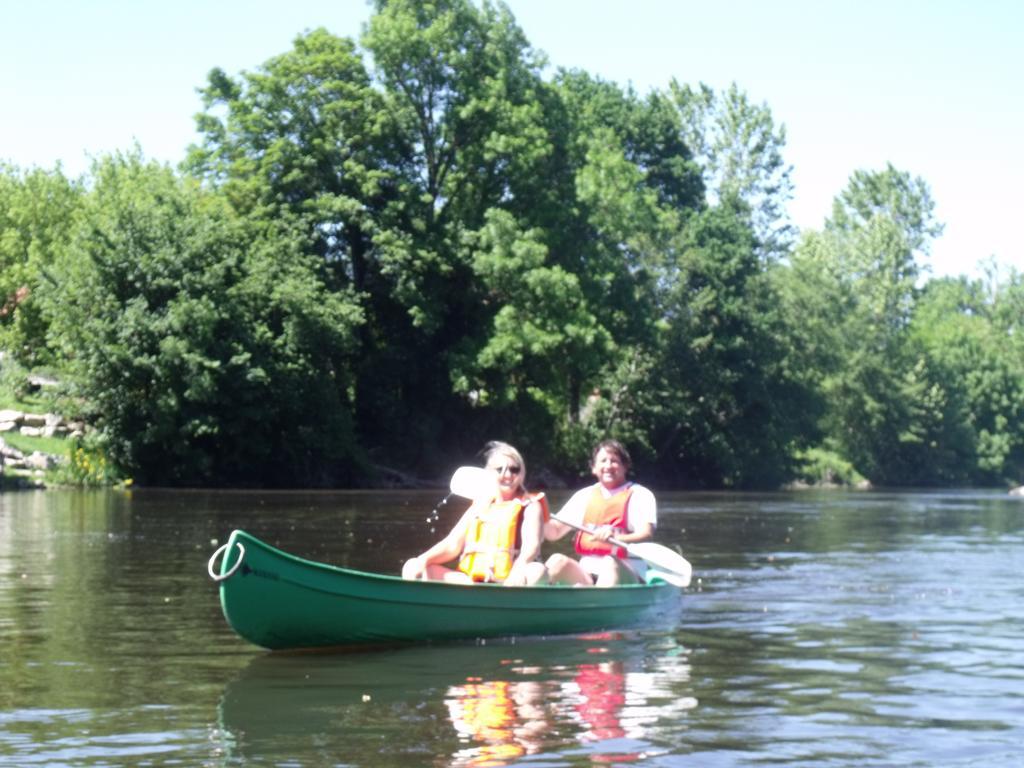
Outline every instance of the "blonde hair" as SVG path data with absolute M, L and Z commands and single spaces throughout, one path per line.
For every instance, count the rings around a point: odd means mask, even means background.
M 514 447 L 506 442 L 498 441 L 490 441 L 484 446 L 483 455 L 486 463 L 491 463 L 492 459 L 499 456 L 507 457 L 520 466 L 518 490 L 524 494 L 527 490 L 525 485 L 526 471 L 526 464 L 520 452 Z

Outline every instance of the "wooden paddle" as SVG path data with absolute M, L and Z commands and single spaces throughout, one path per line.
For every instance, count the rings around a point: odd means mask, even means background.
M 611 536 L 609 542 L 626 550 L 629 555 L 643 560 L 656 569 L 672 576 L 671 582 L 681 587 L 689 586 L 692 576 L 692 565 L 678 553 L 667 547 L 651 542 L 623 542 Z M 452 478 L 450 486 L 452 493 L 471 499 L 478 499 L 493 493 L 496 487 L 496 474 L 483 468 L 463 466 L 457 469 Z M 556 515 L 552 519 L 577 530 L 593 534 L 593 529 L 564 520 Z

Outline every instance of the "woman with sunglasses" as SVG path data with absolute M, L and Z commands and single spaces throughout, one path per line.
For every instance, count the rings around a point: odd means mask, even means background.
M 402 570 L 402 578 L 437 580 L 460 583 L 493 582 L 513 586 L 531 585 L 546 580 L 546 571 L 539 559 L 544 524 L 548 518 L 548 508 L 544 494 L 530 494 L 525 487 L 526 467 L 521 455 L 514 447 L 506 443 L 495 441 L 485 447 L 486 468 L 495 472 L 495 491 L 489 497 L 475 500 L 445 538 L 420 555 L 407 561 Z

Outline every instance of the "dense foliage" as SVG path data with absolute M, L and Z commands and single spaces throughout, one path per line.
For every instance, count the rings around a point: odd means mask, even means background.
M 865 477 L 877 484 L 997 484 L 1024 479 L 1024 280 L 993 271 L 987 281 L 925 279 L 920 263 L 940 229 L 926 182 L 893 168 L 853 171 L 822 230 L 796 233 L 784 213 L 791 190 L 783 129 L 735 85 L 723 93 L 678 84 L 643 95 L 576 70 L 544 74 L 544 63 L 503 5 L 462 0 L 380 0 L 360 42 L 317 29 L 297 38 L 292 49 L 239 76 L 211 70 L 197 124 L 201 139 L 178 171 L 146 161 L 139 150 L 98 159 L 84 178 L 0 166 L 0 345 L 11 359 L 58 373 L 74 406 L 95 427 L 96 449 L 139 482 L 184 484 L 362 485 L 400 476 L 435 477 L 470 459 L 487 439 L 502 438 L 521 446 L 533 465 L 569 480 L 583 470 L 589 445 L 610 434 L 632 445 L 641 475 L 659 487 L 771 487 L 793 479 Z

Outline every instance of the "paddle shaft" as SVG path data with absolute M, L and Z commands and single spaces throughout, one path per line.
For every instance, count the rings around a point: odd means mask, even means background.
M 595 533 L 595 529 L 589 526 L 572 523 L 556 515 L 551 518 L 551 519 L 579 531 L 593 535 Z M 630 544 L 622 541 L 614 537 L 609 537 L 607 541 L 630 552 Z M 643 558 L 640 554 L 634 555 Z
M 582 530 L 586 534 L 594 535 L 595 528 L 589 525 L 583 525 L 565 520 L 557 515 L 553 515 L 551 519 L 578 530 Z M 606 540 L 617 547 L 621 547 L 627 551 L 631 546 L 625 542 L 610 536 Z
M 632 543 L 628 543 L 614 537 L 610 537 L 606 540 L 616 546 L 622 547 L 630 555 L 643 560 L 657 570 L 673 574 L 679 577 L 678 586 L 688 586 L 692 576 L 692 567 L 688 561 L 679 554 L 668 548 L 652 542 L 644 541 Z M 560 522 L 571 528 L 592 534 L 594 530 L 586 526 L 572 523 L 556 515 L 552 519 Z

